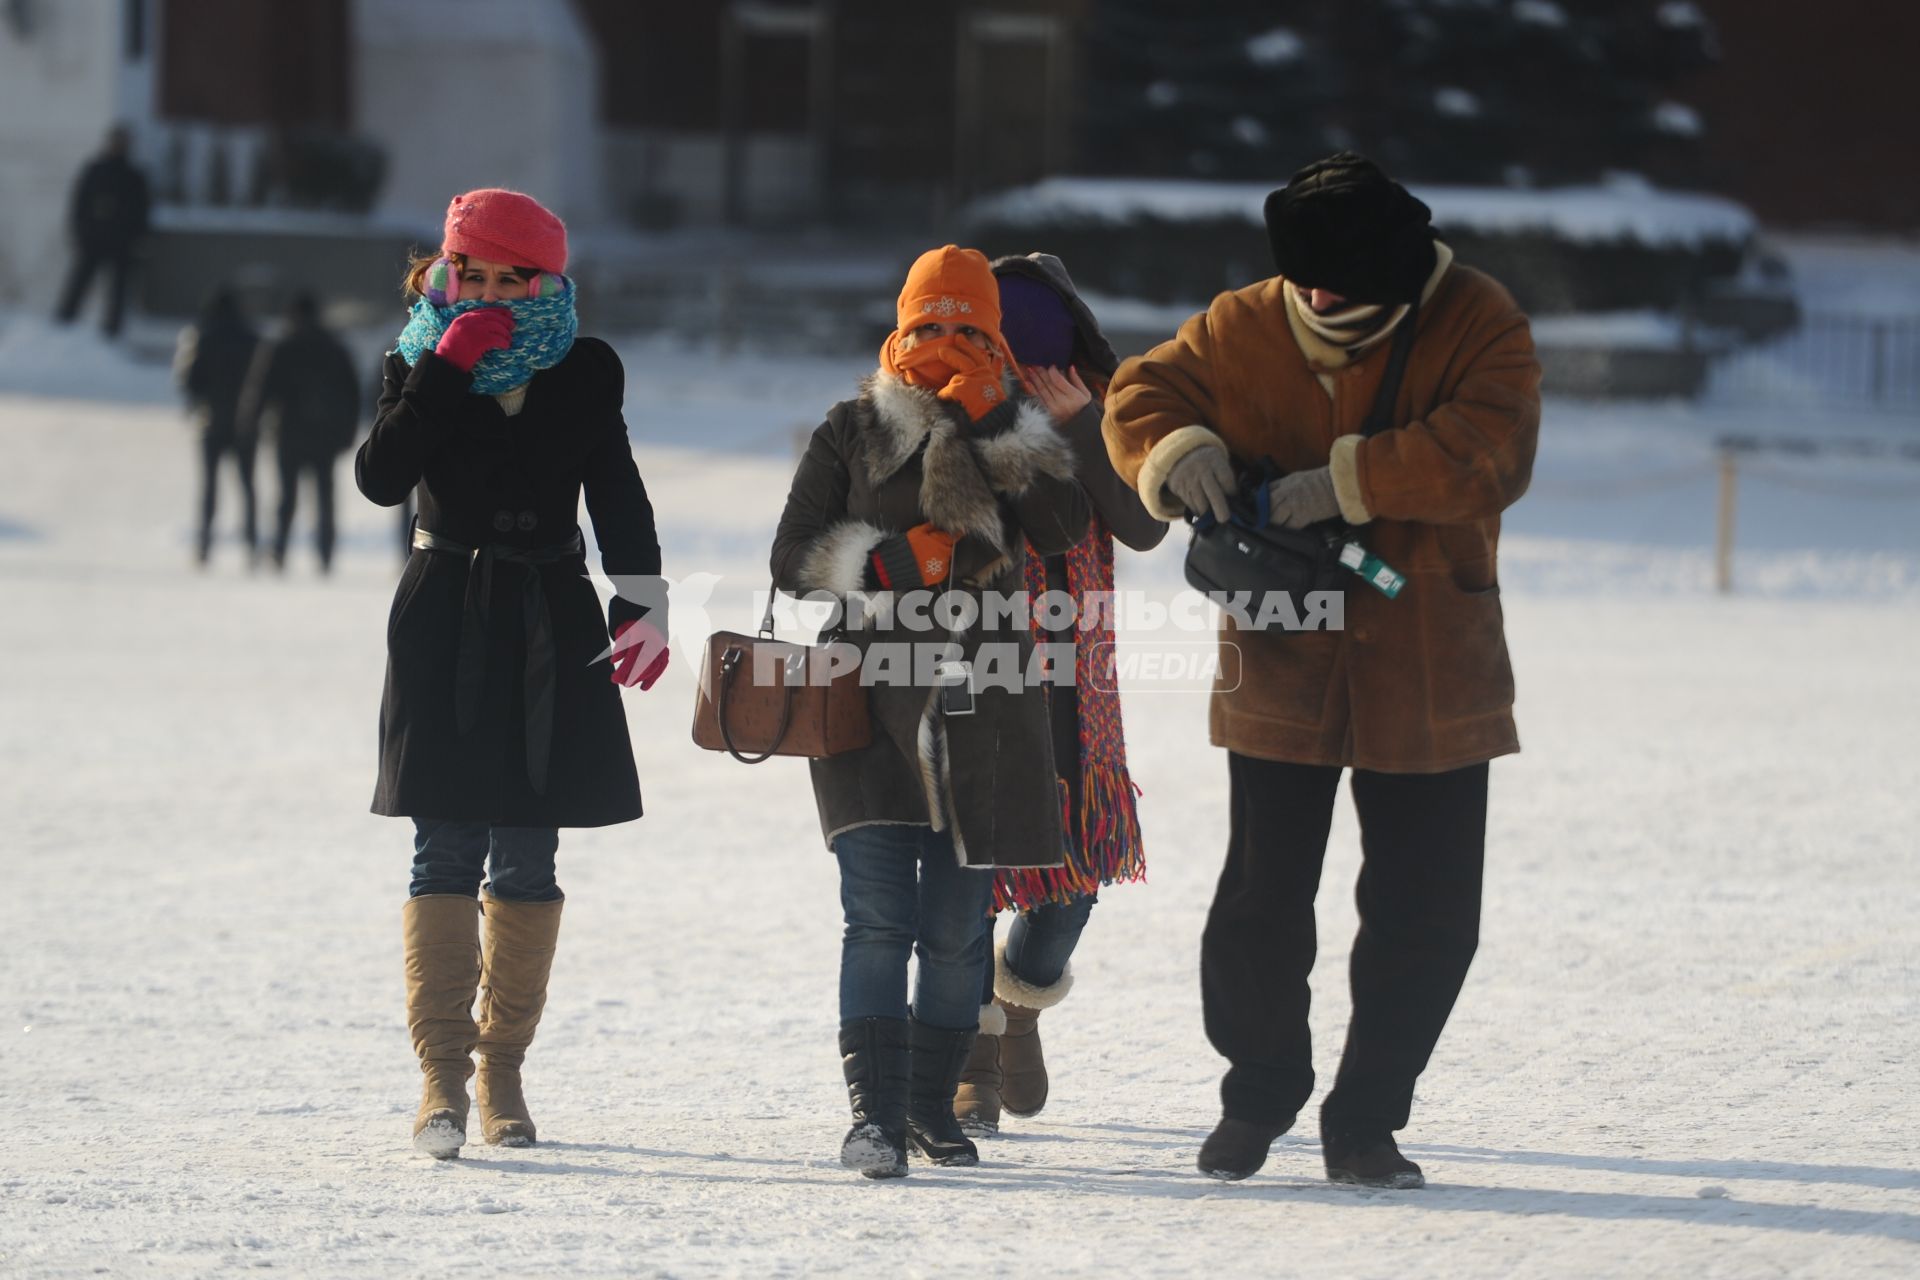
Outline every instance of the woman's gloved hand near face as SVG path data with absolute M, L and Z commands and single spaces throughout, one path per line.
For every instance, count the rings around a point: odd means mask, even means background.
M 504 307 L 487 306 L 464 313 L 453 319 L 435 347 L 435 353 L 464 372 L 471 372 L 481 357 L 489 351 L 506 349 L 511 345 L 514 323 L 512 311 Z

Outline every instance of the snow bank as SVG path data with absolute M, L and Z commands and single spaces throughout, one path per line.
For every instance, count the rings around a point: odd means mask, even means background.
M 1686 329 L 1672 314 L 1652 311 L 1624 312 L 1535 316 L 1529 322 L 1536 344 L 1543 346 L 1585 346 L 1666 350 L 1678 350 L 1686 344 Z
M 296 234 L 358 238 L 388 234 L 401 244 L 438 230 L 433 224 L 381 212 L 357 213 L 270 206 L 258 207 L 160 204 L 153 209 L 152 226 L 162 231 Z
M 1769 232 L 1764 243 L 1780 254 L 1789 265 L 1796 292 L 1807 311 L 1881 317 L 1920 317 L 1920 239 L 1913 238 L 1775 233 Z
M 176 398 L 169 360 L 156 347 L 170 350 L 175 326 L 150 327 L 130 317 L 127 340 L 111 342 L 100 333 L 90 305 L 74 325 L 62 327 L 36 315 L 0 312 L 0 393 L 54 396 L 77 396 L 106 401 L 160 403 Z
M 1601 185 L 1540 190 L 1421 185 L 1411 189 L 1432 208 L 1436 225 L 1444 232 L 1451 226 L 1484 234 L 1542 233 L 1577 243 L 1625 240 L 1660 247 L 1698 247 L 1711 242 L 1743 244 L 1757 229 L 1753 216 L 1740 204 L 1715 196 L 1659 190 L 1632 178 L 1618 178 Z M 972 223 L 1020 227 L 1077 223 L 1116 224 L 1146 218 L 1174 221 L 1237 219 L 1261 225 L 1263 203 L 1272 185 L 1126 178 L 1056 177 L 974 203 L 966 212 Z

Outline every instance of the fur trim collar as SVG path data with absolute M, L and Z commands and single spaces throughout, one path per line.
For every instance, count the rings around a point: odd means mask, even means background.
M 1071 450 L 1041 405 L 1020 393 L 1011 371 L 1005 378 L 1010 402 L 996 413 L 1009 412 L 1010 422 L 1003 430 L 979 435 L 964 431 L 949 408 L 932 393 L 880 370 L 863 385 L 863 396 L 873 410 L 862 453 L 870 482 L 877 488 L 919 455 L 922 468 L 918 505 L 928 521 L 952 533 L 977 535 L 1003 554 L 1010 554 L 1009 538 L 1000 513 L 999 497 L 1019 497 L 1039 476 L 1070 480 L 1074 470 Z

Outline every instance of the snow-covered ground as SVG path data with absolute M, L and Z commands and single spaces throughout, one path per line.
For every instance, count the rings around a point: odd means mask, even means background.
M 192 438 L 150 371 L 102 366 L 77 385 L 56 375 L 74 346 L 16 334 L 0 353 L 0 777 L 1 1111 L 12 1127 L 0 1173 L 0 1275 L 200 1275 L 252 1268 L 334 1276 L 952 1274 L 1613 1276 L 1910 1275 L 1920 1268 L 1920 1161 L 1913 1156 L 1920 1029 L 1920 670 L 1920 463 L 1775 459 L 1742 486 L 1740 596 L 1711 596 L 1712 438 L 1729 429 L 1914 439 L 1913 424 L 1550 405 L 1536 489 L 1511 513 L 1503 573 L 1525 753 L 1494 765 L 1485 943 L 1403 1138 L 1432 1183 L 1421 1193 L 1363 1193 L 1323 1183 L 1310 1116 L 1253 1181 L 1216 1185 L 1193 1172 L 1220 1068 L 1200 1030 L 1196 948 L 1226 834 L 1224 760 L 1205 744 L 1201 696 L 1140 688 L 1127 701 L 1152 881 L 1107 893 L 1081 950 L 1075 995 L 1044 1022 L 1056 1085 L 1047 1113 L 986 1144 L 982 1166 L 873 1185 L 836 1166 L 845 1101 L 834 1050 L 835 878 L 796 762 L 747 769 L 689 745 L 693 678 L 685 665 L 627 704 L 649 812 L 639 824 L 564 836 L 560 876 L 571 897 L 550 1007 L 528 1069 L 544 1145 L 433 1164 L 405 1142 L 418 1084 L 402 1019 L 397 923 L 409 852 L 406 824 L 368 816 L 384 618 L 396 565 L 394 516 L 343 492 L 344 546 L 334 579 L 316 579 L 304 542 L 286 577 L 246 576 L 229 541 L 204 574 L 188 566 Z M 628 343 L 629 417 L 674 576 L 719 574 L 713 624 L 742 626 L 793 459 L 793 441 L 859 373 L 859 362 L 763 361 Z M 1357 828 L 1343 805 L 1327 865 L 1315 1030 L 1329 1074 L 1343 1027 Z M 1122 584 L 1172 590 L 1178 538 L 1150 557 L 1122 555 Z

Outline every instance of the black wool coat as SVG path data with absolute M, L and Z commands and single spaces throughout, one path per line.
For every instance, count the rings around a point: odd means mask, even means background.
M 257 437 L 271 436 L 281 456 L 329 462 L 352 446 L 362 415 L 362 385 L 349 353 L 338 338 L 317 325 L 301 325 L 260 349 L 250 373 L 241 408 L 244 421 Z
M 859 399 L 836 405 L 813 435 L 794 477 L 770 555 L 774 585 L 785 592 L 843 597 L 866 590 L 865 564 L 882 541 L 924 522 L 961 534 L 943 592 L 1023 594 L 1025 544 L 1045 555 L 1063 551 L 1083 537 L 1091 517 L 1087 497 L 1075 479 L 1071 449 L 1037 401 L 1013 397 L 978 423 L 968 424 L 953 407 L 883 371 L 869 379 Z M 943 719 L 929 714 L 929 686 L 897 681 L 868 688 L 875 740 L 862 750 L 810 762 L 823 836 L 830 847 L 841 832 L 872 824 L 940 825 L 951 832 L 958 862 L 976 868 L 1053 866 L 1064 859 L 1061 801 L 1042 686 L 980 688 L 974 714 Z M 1016 653 L 1022 670 L 1032 659 L 1034 638 L 1025 624 L 983 617 L 957 642 L 977 667 L 985 644 Z M 875 644 L 941 642 L 949 633 L 882 630 L 863 611 L 851 611 L 854 628 L 846 637 L 868 655 Z M 877 593 L 874 601 L 884 611 L 893 594 Z
M 380 717 L 380 768 L 372 809 L 382 815 L 489 821 L 499 825 L 577 827 L 606 825 L 638 818 L 642 808 L 624 712 L 605 654 L 613 628 L 648 612 L 645 605 L 616 594 L 605 615 L 580 554 L 537 566 L 495 559 L 489 576 L 476 556 L 415 548 L 405 566 L 389 616 L 387 676 Z M 473 549 L 492 544 L 506 553 L 564 545 L 579 533 L 577 514 L 583 491 L 607 575 L 658 575 L 661 564 L 652 508 L 633 460 L 622 414 L 624 372 L 614 351 L 598 339 L 580 338 L 560 364 L 533 376 L 521 412 L 509 418 L 494 397 L 470 393 L 471 376 L 429 352 L 411 370 L 398 354 L 388 354 L 375 422 L 355 461 L 355 479 L 362 493 L 381 506 L 394 506 L 416 493 L 419 527 Z M 526 594 L 530 574 L 547 605 L 553 638 L 553 715 L 544 794 L 536 789 L 528 756 Z M 469 573 L 475 575 L 475 603 L 484 601 L 484 679 L 472 727 L 459 727 L 454 672 L 468 616 Z
M 243 392 L 259 346 L 259 338 L 249 325 L 236 319 L 210 320 L 191 330 L 179 354 L 181 387 L 208 442 L 229 447 L 243 436 L 240 409 Z
M 68 224 L 75 241 L 83 251 L 109 257 L 127 254 L 150 229 L 151 189 L 141 169 L 125 157 L 110 154 L 96 157 L 81 170 L 70 194 Z

